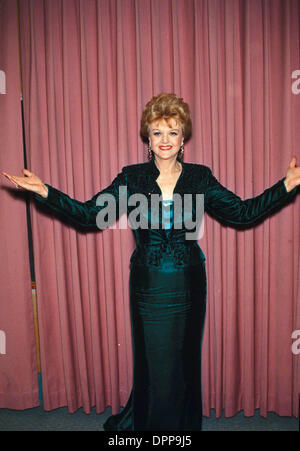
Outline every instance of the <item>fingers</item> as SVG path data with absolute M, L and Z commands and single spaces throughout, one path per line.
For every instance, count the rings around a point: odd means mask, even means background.
M 2 172 L 2 176 L 3 175 L 10 181 L 18 188 L 21 186 L 22 186 L 22 179 L 25 179 L 22 177 L 13 176 L 5 172 Z
M 27 169 L 23 168 L 22 170 L 23 174 L 27 175 L 25 176 L 31 176 L 35 174 L 31 172 Z M 2 170 L 1 174 L 8 178 L 8 177 L 12 177 L 12 175 L 7 173 L 3 171 Z
M 292 158 L 291 163 L 290 161 L 289 167 L 292 168 L 296 167 L 296 162 L 297 160 L 295 154 Z
M 9 180 L 16 185 L 17 188 L 20 187 L 22 182 L 18 180 L 20 179 L 19 178 L 14 176 L 10 176 Z
M 12 177 L 16 177 L 3 171 L 0 173 L 6 177 L 6 178 L 10 179 Z M 28 176 L 35 175 L 26 169 L 22 169 L 23 174 L 27 175 Z
M 18 187 L 20 187 L 17 185 L 21 185 L 21 186 L 25 183 L 23 182 L 27 183 L 27 177 L 35 176 L 34 175 L 34 174 L 28 170 L 24 168 L 22 171 L 24 175 L 25 176 L 20 176 L 20 177 L 9 174 L 3 171 L 0 173 L 4 176 Z
M 9 174 L 5 172 L 2 172 L 2 175 L 6 177 L 8 180 L 12 181 L 12 178 L 12 177 L 14 177 Z

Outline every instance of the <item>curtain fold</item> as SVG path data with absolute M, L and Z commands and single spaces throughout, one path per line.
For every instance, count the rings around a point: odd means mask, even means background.
M 1 175 L 0 202 L 1 207 L 0 218 L 0 275 L 1 279 L 0 288 L 0 408 L 24 409 L 39 405 L 38 372 L 37 368 L 30 272 L 28 246 L 26 211 L 26 194 L 9 186 Z M 21 101 L 18 26 L 17 2 L 9 0 L 0 0 L 0 69 L 1 73 L 0 92 L 0 170 L 20 175 L 24 165 L 22 135 Z
M 20 0 L 23 85 L 29 169 L 57 188 L 80 200 L 86 200 L 110 182 L 124 165 L 146 161 L 146 150 L 139 137 L 139 121 L 145 103 L 161 91 L 177 92 L 190 104 L 193 120 L 193 137 L 185 147 L 185 161 L 209 165 L 220 182 L 243 198 L 255 196 L 284 176 L 292 154 L 299 153 L 299 99 L 291 90 L 292 72 L 299 68 L 299 21 L 300 5 L 298 0 L 164 0 L 98 0 Z M 241 231 L 226 228 L 206 216 L 204 237 L 199 242 L 207 257 L 208 306 L 203 347 L 203 414 L 209 416 L 211 408 L 230 417 L 240 410 L 251 416 L 257 407 L 264 416 L 271 410 L 283 415 L 297 415 L 300 373 L 299 358 L 291 353 L 291 333 L 299 328 L 299 198 L 294 203 L 253 229 Z M 94 404 L 100 413 L 110 404 L 114 413 L 124 406 L 130 393 L 132 380 L 132 361 L 128 282 L 129 258 L 134 246 L 132 230 L 107 229 L 103 232 L 85 234 L 32 203 L 32 214 L 39 314 L 44 407 L 48 410 L 67 405 L 71 413 L 82 406 L 87 413 Z

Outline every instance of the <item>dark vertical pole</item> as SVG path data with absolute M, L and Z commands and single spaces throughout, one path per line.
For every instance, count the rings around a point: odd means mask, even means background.
M 33 244 L 31 223 L 30 210 L 30 193 L 25 191 L 24 193 L 26 201 L 27 234 L 28 239 L 29 261 L 31 278 L 32 286 L 31 285 L 33 307 L 35 339 L 36 343 L 37 362 L 38 372 L 38 380 L 39 386 L 40 400 L 42 400 L 42 383 L 41 374 L 40 355 L 39 336 L 38 321 L 37 304 L 36 291 L 35 274 L 34 263 Z M 24 114 L 22 80 L 21 42 L 20 35 L 20 7 L 19 0 L 17 0 L 18 22 L 19 51 L 20 84 L 20 88 L 21 96 L 20 95 L 22 126 L 23 154 L 24 168 L 28 170 L 27 164 L 26 143 Z
M 32 282 L 35 282 L 35 276 L 34 261 L 33 250 L 32 231 L 31 227 L 30 206 L 30 193 L 25 191 L 24 193 L 26 197 L 26 208 L 28 236 L 29 250 L 29 254 L 30 268 L 31 278 Z M 23 152 L 24 168 L 28 170 L 27 163 L 26 147 L 25 138 L 24 115 L 23 102 L 23 97 L 21 94 L 21 105 L 22 123 L 23 145 Z

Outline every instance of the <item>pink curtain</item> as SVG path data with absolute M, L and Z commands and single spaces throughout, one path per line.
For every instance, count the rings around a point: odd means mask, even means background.
M 194 127 L 193 139 L 185 146 L 185 161 L 207 164 L 223 184 L 244 198 L 255 196 L 284 176 L 292 154 L 299 155 L 299 97 L 292 92 L 292 72 L 299 68 L 299 23 L 300 5 L 298 0 L 135 0 L 110 1 L 104 0 L 21 0 L 22 69 L 29 168 L 47 182 L 79 200 L 86 200 L 101 188 L 106 187 L 124 165 L 146 161 L 146 151 L 139 138 L 140 115 L 145 104 L 153 95 L 162 91 L 177 92 L 190 104 Z M 199 243 L 207 257 L 208 291 L 208 307 L 203 348 L 203 392 L 204 414 L 209 416 L 211 407 L 229 417 L 242 409 L 247 416 L 259 408 L 262 416 L 273 410 L 281 415 L 297 415 L 300 375 L 299 357 L 291 354 L 292 332 L 300 328 L 299 227 L 299 198 L 294 203 L 255 228 L 243 232 L 224 227 L 207 216 L 204 236 Z M 128 298 L 129 257 L 134 247 L 131 230 L 107 230 L 101 233 L 82 233 L 32 203 L 32 214 L 39 314 L 44 403 L 47 410 L 67 405 L 71 412 L 82 406 L 87 413 L 93 405 L 101 413 L 110 404 L 114 414 L 127 402 L 132 382 L 131 334 Z
M 26 214 L 26 206 L 24 193 L 11 189 L 1 176 L 0 199 L 1 210 L 0 215 L 0 281 L 0 408 L 23 409 L 39 405 L 39 397 L 33 315 L 28 249 Z M 20 171 L 24 164 L 23 155 L 21 110 L 20 95 L 20 77 L 17 2 L 9 0 L 0 0 L 0 150 L 0 170 L 21 175 Z

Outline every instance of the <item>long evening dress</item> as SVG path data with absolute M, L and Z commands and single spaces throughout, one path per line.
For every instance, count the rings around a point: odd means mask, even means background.
M 154 161 L 124 167 L 108 188 L 101 191 L 86 202 L 77 201 L 49 185 L 47 199 L 35 194 L 36 199 L 65 216 L 75 223 L 87 227 L 99 227 L 96 216 L 103 207 L 97 201 L 99 194 L 113 195 L 121 214 L 126 211 L 128 216 L 137 205 L 127 204 L 129 197 L 137 193 L 143 194 L 149 201 L 145 208 L 139 211 L 149 219 L 156 217 L 155 227 L 133 229 L 136 240 L 136 247 L 130 259 L 130 304 L 133 351 L 133 382 L 131 394 L 125 407 L 120 413 L 110 416 L 104 425 L 104 430 L 127 431 L 186 431 L 201 430 L 202 412 L 201 389 L 201 346 L 204 323 L 206 298 L 206 278 L 205 257 L 196 239 L 187 239 L 186 232 L 197 229 L 197 202 L 201 202 L 196 194 L 204 194 L 204 209 L 223 224 L 235 227 L 247 227 L 255 225 L 293 199 L 298 189 L 287 192 L 282 179 L 259 195 L 251 199 L 243 200 L 220 184 L 207 166 L 183 162 L 178 156 L 182 166 L 182 171 L 172 194 L 192 194 L 192 208 L 187 214 L 196 220 L 194 229 L 186 229 L 184 219 L 185 211 L 179 216 L 174 214 L 174 202 L 159 202 L 159 208 L 155 210 L 150 201 L 153 194 L 161 195 L 161 191 L 156 181 L 159 171 Z M 181 228 L 174 225 L 181 221 Z M 121 192 L 120 186 L 127 188 Z

